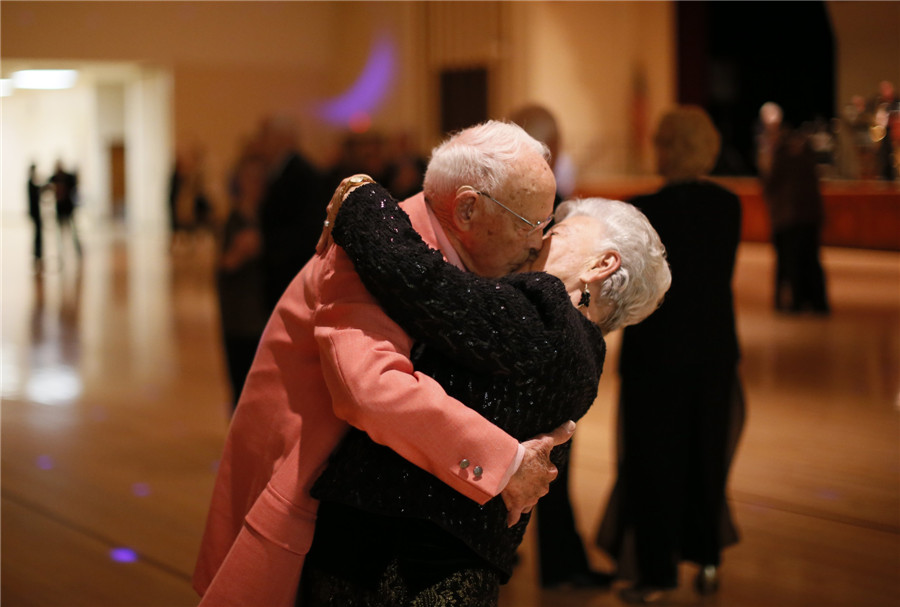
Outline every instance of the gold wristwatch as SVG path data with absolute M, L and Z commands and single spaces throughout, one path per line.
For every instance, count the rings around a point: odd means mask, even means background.
M 345 198 L 350 189 L 354 188 L 367 183 L 374 183 L 374 180 L 369 175 L 363 174 L 357 174 L 349 178 L 341 187 L 340 195 L 341 201 Z

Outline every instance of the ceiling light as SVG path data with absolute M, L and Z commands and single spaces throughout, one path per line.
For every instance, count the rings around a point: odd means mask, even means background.
M 12 73 L 13 87 L 20 89 L 33 89 L 54 90 L 71 88 L 77 79 L 78 73 L 76 70 L 23 70 Z

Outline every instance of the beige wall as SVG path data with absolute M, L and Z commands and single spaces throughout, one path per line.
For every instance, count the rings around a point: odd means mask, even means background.
M 557 3 L 515 3 L 516 9 L 526 13 L 525 27 L 516 37 L 516 47 L 521 50 L 522 61 L 512 64 L 511 69 L 519 71 L 516 101 L 533 100 L 550 107 L 561 123 L 563 146 L 572 156 L 582 176 L 589 178 L 594 176 L 653 172 L 648 133 L 658 117 L 676 98 L 675 69 L 674 10 L 669 2 L 615 2 L 593 3 L 561 2 Z
M 2 50 L 15 56 L 93 59 L 146 60 L 168 64 L 239 65 L 267 64 L 274 67 L 294 67 L 328 60 L 336 43 L 332 35 L 334 10 L 328 2 L 4 2 L 2 6 Z
M 294 112 L 303 129 L 302 148 L 320 165 L 329 161 L 341 132 L 321 124 L 310 112 L 311 103 L 343 92 L 362 70 L 377 32 L 386 30 L 397 43 L 399 70 L 386 104 L 372 117 L 374 127 L 389 132 L 410 131 L 426 153 L 438 139 L 437 73 L 441 68 L 468 63 L 486 64 L 491 73 L 490 112 L 500 118 L 526 102 L 540 102 L 551 108 L 560 119 L 565 145 L 584 179 L 653 171 L 648 137 L 658 116 L 676 97 L 674 6 L 671 2 L 7 2 L 0 4 L 0 53 L 3 69 L 19 60 L 51 60 L 132 62 L 170 73 L 172 85 L 172 139 L 177 146 L 200 142 L 208 151 L 209 177 L 222 197 L 224 177 L 240 142 L 265 114 L 275 111 Z M 874 85 L 878 79 L 897 75 L 900 3 L 829 3 L 839 39 L 839 96 Z
M 503 118 L 525 103 L 542 103 L 556 115 L 561 127 L 564 150 L 571 155 L 582 176 L 652 172 L 647 127 L 675 98 L 673 5 L 668 2 L 495 2 L 465 3 L 435 2 L 427 4 L 425 29 L 428 33 L 425 49 L 432 75 L 442 68 L 486 65 L 491 73 L 490 110 L 493 117 Z M 428 125 L 436 125 L 436 93 L 430 90 L 431 104 L 424 115 Z M 646 85 L 639 93 L 634 89 L 637 79 Z
M 198 144 L 207 150 L 207 172 L 210 189 L 221 208 L 225 197 L 225 177 L 241 140 L 255 128 L 262 117 L 273 112 L 292 113 L 301 125 L 304 151 L 321 164 L 330 159 L 338 133 L 319 124 L 310 113 L 311 103 L 338 94 L 351 83 L 365 62 L 374 30 L 371 26 L 384 19 L 395 29 L 409 29 L 409 8 L 398 2 L 375 18 L 376 6 L 367 6 L 353 13 L 354 3 L 310 2 L 3 2 L 0 41 L 3 75 L 23 66 L 48 67 L 60 62 L 64 68 L 100 62 L 136 63 L 144 69 L 171 73 L 171 136 L 163 137 L 175 148 Z M 408 101 L 406 105 L 388 104 L 384 116 L 403 118 L 382 121 L 393 130 L 415 115 Z M 402 100 L 414 98 L 407 78 L 399 82 L 394 94 L 404 93 Z M 408 39 L 398 35 L 400 58 L 411 55 Z M 21 198 L 17 206 L 25 204 L 16 188 L 11 198 Z
M 5 58 L 135 61 L 171 70 L 173 77 L 173 137 L 178 146 L 199 142 L 207 149 L 209 173 L 220 181 L 242 137 L 253 129 L 262 115 L 276 110 L 295 112 L 304 130 L 304 150 L 320 163 L 328 162 L 339 133 L 318 123 L 309 112 L 309 103 L 344 91 L 363 67 L 376 31 L 386 30 L 397 40 L 401 68 L 390 98 L 373 120 L 376 127 L 389 131 L 412 131 L 426 152 L 438 139 L 436 71 L 461 60 L 489 65 L 492 75 L 491 112 L 499 118 L 526 101 L 544 102 L 559 115 L 568 146 L 579 165 L 592 172 L 622 173 L 646 168 L 621 149 L 633 144 L 627 120 L 635 72 L 646 73 L 652 115 L 672 98 L 671 8 L 667 3 L 433 2 L 223 2 L 3 2 L 0 54 Z
M 836 112 L 849 102 L 852 96 L 858 94 L 868 98 L 876 94 L 879 81 L 888 80 L 900 87 L 900 2 L 894 1 L 883 2 L 831 1 L 827 4 L 836 41 L 835 63 L 836 71 Z

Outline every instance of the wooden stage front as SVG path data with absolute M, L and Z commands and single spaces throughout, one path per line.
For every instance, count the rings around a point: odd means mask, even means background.
M 826 221 L 823 234 L 823 245 L 834 246 L 900 251 L 900 184 L 895 182 L 873 181 L 823 180 L 821 184 L 824 200 Z M 758 180 L 752 177 L 714 178 L 714 180 L 740 195 L 743 207 L 742 240 L 749 242 L 770 242 L 770 226 L 766 207 Z M 625 200 L 637 195 L 654 191 L 662 185 L 662 179 L 655 177 L 635 177 L 604 180 L 583 184 L 576 193 L 580 197 L 595 196 Z

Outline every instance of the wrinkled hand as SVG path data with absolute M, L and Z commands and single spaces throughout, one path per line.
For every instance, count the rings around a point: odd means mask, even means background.
M 558 470 L 548 457 L 555 446 L 565 443 L 572 437 L 576 424 L 570 420 L 548 434 L 543 434 L 522 443 L 525 450 L 525 455 L 520 465 L 501 494 L 508 511 L 508 527 L 517 523 L 523 513 L 530 512 L 542 496 L 546 495 L 549 490 L 549 485 L 558 475 Z
M 316 247 L 316 253 L 320 255 L 325 251 L 332 242 L 331 233 L 335 219 L 346 196 L 356 188 L 366 183 L 371 183 L 375 181 L 369 176 L 365 174 L 356 174 L 341 181 L 334 193 L 327 207 L 326 216 L 322 233 Z

